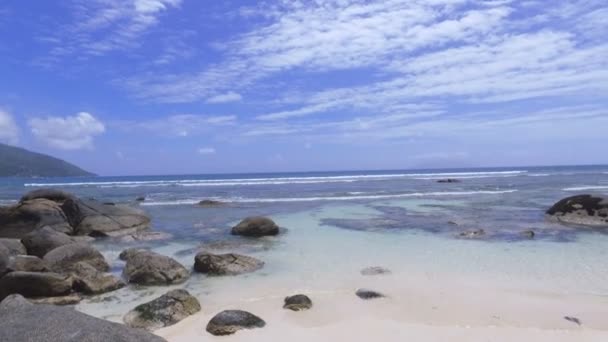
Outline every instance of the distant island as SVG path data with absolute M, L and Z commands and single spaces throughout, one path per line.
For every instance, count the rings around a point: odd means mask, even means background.
M 95 174 L 86 171 L 74 165 L 60 159 L 43 154 L 30 151 L 24 149 L 4 144 L 0 144 L 0 177 L 63 177 L 86 176 L 94 176 Z

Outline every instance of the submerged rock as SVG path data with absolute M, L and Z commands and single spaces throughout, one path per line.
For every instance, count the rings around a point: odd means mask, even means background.
M 236 275 L 255 271 L 261 269 L 265 263 L 252 257 L 232 253 L 228 254 L 214 254 L 202 252 L 195 256 L 194 270 L 200 273 L 212 275 Z
M 472 230 L 468 230 L 458 233 L 457 237 L 468 239 L 476 239 L 484 237 L 487 233 L 482 229 L 470 229 Z
M 28 297 L 46 297 L 59 296 L 67 294 L 71 291 L 72 285 L 72 279 L 68 276 L 55 273 L 25 272 L 18 271 L 9 273 L 0 278 L 0 300 L 11 294 L 19 294 Z
M 14 256 L 17 255 L 26 255 L 27 251 L 25 247 L 21 242 L 19 239 L 5 238 L 0 238 L 0 245 L 2 245 L 8 248 L 10 255 Z
M 198 203 L 199 206 L 204 207 L 215 207 L 224 206 L 226 203 L 219 201 L 215 200 L 211 200 L 207 199 L 208 200 L 203 200 Z
M 300 311 L 307 310 L 312 308 L 313 304 L 311 300 L 308 296 L 301 294 L 290 296 L 285 298 L 283 308 L 288 309 L 294 311 Z
M 239 235 L 243 236 L 254 237 L 271 236 L 279 234 L 279 228 L 274 221 L 270 219 L 265 217 L 258 217 L 249 217 L 242 220 L 239 224 L 232 228 L 231 234 L 235 235 Z
M 48 305 L 33 305 L 21 296 L 11 296 L 0 303 L 0 341 L 69 342 L 105 342 L 109 341 L 116 342 L 167 342 L 160 337 L 139 329 L 133 329 L 121 324 L 111 322 L 84 314 L 72 309 Z
M 86 262 L 77 262 L 72 268 L 71 273 L 74 279 L 74 284 L 73 286 L 74 290 L 88 294 L 99 294 L 113 291 L 121 288 L 126 285 L 122 280 L 111 274 L 100 272 L 95 268 Z
M 520 236 L 521 236 L 525 238 L 532 239 L 535 237 L 536 233 L 532 230 L 525 230 L 520 232 Z
M 199 312 L 201 308 L 199 301 L 185 290 L 181 289 L 170 291 L 160 297 L 136 307 L 124 316 L 123 320 L 128 327 L 145 329 L 151 331 L 161 328 L 173 325 L 189 316 Z
M 78 262 L 85 262 L 92 266 L 100 272 L 106 272 L 111 268 L 101 253 L 87 243 L 75 243 L 56 248 L 45 255 L 43 259 L 54 272 L 69 273 Z
M 21 241 L 27 250 L 27 254 L 34 255 L 41 258 L 52 250 L 61 246 L 71 244 L 75 242 L 71 237 L 64 233 L 57 231 L 50 227 L 46 226 L 35 230 L 29 233 L 22 238 Z
M 382 298 L 387 297 L 383 294 L 372 290 L 364 289 L 358 289 L 355 294 L 360 298 L 366 300 Z
M 460 183 L 461 181 L 457 179 L 448 178 L 446 179 L 441 179 L 437 180 L 437 183 Z
M 126 261 L 126 265 L 123 271 L 123 275 L 127 282 L 143 285 L 164 285 L 175 284 L 183 282 L 189 277 L 189 272 L 185 267 L 175 260 L 169 257 L 148 251 L 135 250 L 125 255 Z
M 386 268 L 378 266 L 371 266 L 373 267 L 368 267 L 361 270 L 361 274 L 365 276 L 383 275 L 387 274 L 391 274 L 390 270 Z
M 565 198 L 554 204 L 546 213 L 549 217 L 559 222 L 568 224 L 581 225 L 595 227 L 608 227 L 608 198 L 591 195 L 578 195 Z
M 261 328 L 266 325 L 265 321 L 255 315 L 245 311 L 239 310 L 227 310 L 219 313 L 212 318 L 207 325 L 206 331 L 212 334 L 218 336 L 230 335 L 235 333 L 240 330 L 247 329 Z

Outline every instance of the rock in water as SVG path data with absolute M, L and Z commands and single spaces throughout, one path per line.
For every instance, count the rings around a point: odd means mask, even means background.
M 47 305 L 35 305 L 30 303 L 21 296 L 11 296 L 0 303 L 0 341 L 64 342 L 167 342 L 160 337 L 139 329 L 133 329 L 121 324 L 113 323 L 84 314 L 72 309 Z
M 68 219 L 74 230 L 75 235 L 108 236 L 114 236 L 118 234 L 125 234 L 132 233 L 149 227 L 150 220 L 142 210 L 123 205 L 105 204 L 94 200 L 76 199 L 68 199 L 63 203 L 61 207 Z
M 0 245 L 4 245 L 9 251 L 11 256 L 20 255 L 26 255 L 27 251 L 24 245 L 23 245 L 19 239 L 4 238 L 0 238 Z
M 139 251 L 135 250 L 125 256 L 126 260 L 126 265 L 123 271 L 123 276 L 128 282 L 143 285 L 164 285 L 175 284 L 183 282 L 189 277 L 189 271 L 180 263 L 169 257 L 148 251 Z
M 136 307 L 124 316 L 123 320 L 129 327 L 145 329 L 151 331 L 173 325 L 189 316 L 199 312 L 201 308 L 199 301 L 185 290 L 181 289 L 170 291 L 160 297 Z
M 206 199 L 208 200 L 203 200 L 198 203 L 199 206 L 204 207 L 219 207 L 225 205 L 225 203 L 220 201 L 212 200 Z
M 301 311 L 311 309 L 313 304 L 310 298 L 306 295 L 298 294 L 299 295 L 290 296 L 285 298 L 283 308 L 288 309 L 294 311 Z
M 13 206 L 0 208 L 0 237 L 21 239 L 25 235 L 38 228 L 45 226 L 49 226 L 55 230 L 67 233 L 71 233 L 72 229 L 66 217 L 59 204 L 53 201 L 45 199 L 34 199 L 22 202 Z
M 535 233 L 533 230 L 525 230 L 520 232 L 520 235 L 525 238 L 532 239 L 534 238 L 536 234 Z
M 41 258 L 49 252 L 54 249 L 61 246 L 74 243 L 75 241 L 68 235 L 57 231 L 50 227 L 45 226 L 31 232 L 24 236 L 21 241 L 27 250 L 28 254 L 37 256 Z
M 99 294 L 113 291 L 121 288 L 125 286 L 125 283 L 120 279 L 111 274 L 102 273 L 89 264 L 84 262 L 77 262 L 72 268 L 71 274 L 74 279 L 74 290 L 88 294 Z
M 578 195 L 565 198 L 554 204 L 546 213 L 548 215 L 556 221 L 568 224 L 581 225 L 595 227 L 608 227 L 608 198 L 590 195 Z
M 8 269 L 12 272 L 18 271 L 29 272 L 48 272 L 49 268 L 47 264 L 41 259 L 35 256 L 23 255 L 19 255 L 11 258 Z
M 72 279 L 68 276 L 62 275 L 55 273 L 21 272 L 11 272 L 0 278 L 0 300 L 11 294 L 19 294 L 28 297 L 48 297 L 65 295 L 71 291 L 72 285 Z
M 91 246 L 85 243 L 75 243 L 56 248 L 45 255 L 43 259 L 54 272 L 62 273 L 66 273 L 70 272 L 75 264 L 79 262 L 84 262 L 89 264 L 99 271 L 102 272 L 107 272 L 110 268 L 110 267 L 101 253 Z
M 207 325 L 206 330 L 213 335 L 217 336 L 230 335 L 235 333 L 240 330 L 247 329 L 261 328 L 265 326 L 266 323 L 259 317 L 248 312 L 240 310 L 227 310 L 219 313 L 212 318 Z
M 195 259 L 194 270 L 200 273 L 212 275 L 236 275 L 255 271 L 260 269 L 264 266 L 264 262 L 251 257 L 232 253 L 228 254 L 218 254 L 220 255 L 202 252 L 196 255 Z
M 473 229 L 461 232 L 460 232 L 457 236 L 461 238 L 472 239 L 476 239 L 484 237 L 486 234 L 484 230 L 482 229 Z
M 356 295 L 360 298 L 365 300 L 382 298 L 387 297 L 383 294 L 372 290 L 364 289 L 360 289 L 356 291 Z
M 390 274 L 392 274 L 390 270 L 386 268 L 378 266 L 371 266 L 373 267 L 368 267 L 361 270 L 361 274 L 365 276 L 383 275 Z
M 456 179 L 446 178 L 448 179 L 443 179 L 437 180 L 437 183 L 460 183 L 461 181 L 457 179 Z
M 274 221 L 268 218 L 264 217 L 248 217 L 243 220 L 237 225 L 233 227 L 231 233 L 234 235 L 239 235 L 243 236 L 254 237 L 271 236 L 279 234 L 279 228 Z

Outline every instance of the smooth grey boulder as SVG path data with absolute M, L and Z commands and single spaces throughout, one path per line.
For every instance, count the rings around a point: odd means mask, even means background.
M 133 329 L 121 324 L 111 322 L 93 317 L 68 308 L 46 305 L 33 305 L 21 296 L 11 296 L 0 303 L 0 341 L 15 342 L 19 341 L 40 342 L 167 342 L 162 338 L 140 329 Z
M 9 273 L 0 278 L 0 300 L 11 294 L 20 294 L 26 297 L 48 297 L 65 295 L 71 291 L 72 285 L 72 280 L 69 276 L 47 272 L 43 273 L 37 272 L 23 272 L 19 271 Z
M 264 217 L 257 216 L 255 217 L 248 217 L 243 220 L 238 224 L 232 228 L 231 233 L 234 235 L 238 235 L 250 237 L 254 237 L 271 236 L 279 234 L 279 228 L 274 221 L 268 218 Z
M 126 264 L 123 270 L 123 277 L 130 283 L 145 285 L 164 285 L 175 284 L 183 282 L 190 276 L 189 272 L 185 267 L 175 260 L 169 257 L 152 252 L 139 250 L 126 256 Z
M 0 245 L 4 245 L 9 251 L 10 255 L 14 256 L 17 255 L 26 255 L 27 251 L 25 247 L 21 242 L 19 239 L 7 238 L 0 238 Z
M 355 294 L 360 298 L 366 300 L 382 298 L 386 297 L 385 295 L 379 292 L 371 290 L 365 289 L 358 289 Z
M 5 272 L 6 274 L 9 264 L 10 252 L 8 248 L 7 249 L 4 245 L 0 245 L 0 278 Z
M 546 213 L 550 218 L 558 222 L 568 224 L 595 227 L 608 227 L 608 198 L 599 196 L 585 194 L 568 197 L 561 200 L 554 204 Z
M 235 275 L 252 272 L 260 269 L 264 266 L 264 262 L 252 257 L 232 253 L 226 254 L 213 254 L 204 252 L 200 252 L 195 257 L 194 270 L 197 272 L 206 274 L 219 276 L 226 275 Z
M 140 230 L 148 228 L 151 219 L 141 210 L 125 205 L 118 205 L 110 203 L 102 203 L 94 200 L 73 198 L 66 200 L 61 207 L 74 230 L 74 235 L 109 236 L 117 236 L 134 233 Z
M 71 244 L 75 242 L 71 237 L 64 233 L 57 231 L 50 227 L 46 226 L 35 230 L 29 233 L 20 240 L 27 250 L 27 254 L 33 255 L 42 258 L 50 251 L 61 246 Z
M 179 289 L 170 291 L 160 297 L 136 307 L 124 316 L 123 320 L 127 326 L 152 331 L 175 324 L 180 321 L 200 311 L 201 307 L 199 301 L 185 290 Z
M 43 259 L 54 272 L 63 273 L 69 273 L 77 262 L 82 262 L 88 263 L 100 272 L 106 272 L 111 268 L 101 253 L 87 243 L 74 243 L 56 248 L 46 254 Z
M 49 226 L 54 229 L 69 234 L 73 231 L 60 205 L 56 202 L 45 199 L 33 199 L 25 201 L 9 207 L 0 207 L 0 237 L 7 238 L 15 238 L 20 239 L 27 234 L 36 229 L 45 226 Z
M 122 280 L 111 274 L 100 272 L 96 268 L 85 262 L 78 262 L 71 268 L 71 274 L 74 280 L 73 287 L 76 291 L 91 295 L 92 294 L 99 294 L 113 291 L 121 288 L 126 285 Z
M 48 265 L 41 259 L 35 256 L 25 255 L 12 256 L 9 263 L 8 270 L 12 272 L 18 271 L 29 272 L 46 272 L 50 271 Z
M 248 312 L 240 310 L 227 310 L 219 313 L 212 318 L 207 324 L 206 331 L 213 335 L 218 336 L 230 335 L 235 333 L 240 330 L 246 329 L 263 328 L 266 324 L 264 320 L 257 316 Z
M 313 304 L 311 300 L 308 296 L 301 294 L 296 295 L 285 297 L 283 309 L 288 309 L 294 311 L 303 311 L 312 308 Z

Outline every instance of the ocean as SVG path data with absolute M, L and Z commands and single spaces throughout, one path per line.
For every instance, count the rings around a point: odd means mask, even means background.
M 607 295 L 608 291 L 608 234 L 601 230 L 563 226 L 546 220 L 544 213 L 553 203 L 567 196 L 584 193 L 608 194 L 608 166 L 562 166 L 427 170 L 407 170 L 204 175 L 13 179 L 0 179 L 0 204 L 15 203 L 25 192 L 45 187 L 59 188 L 83 197 L 139 206 L 152 217 L 152 230 L 167 233 L 168 238 L 156 241 L 99 240 L 95 244 L 113 264 L 113 272 L 120 274 L 123 264 L 117 257 L 127 247 L 145 247 L 175 258 L 188 267 L 192 267 L 195 251 L 238 252 L 259 258 L 267 264 L 260 272 L 235 277 L 208 277 L 194 274 L 187 283 L 180 285 L 197 295 L 205 310 L 242 306 L 257 300 L 282 297 L 298 292 L 313 294 L 339 293 L 366 285 L 382 287 L 387 291 L 405 284 L 447 283 L 486 284 L 491 287 L 530 292 L 537 291 L 552 294 Z M 132 307 L 165 292 L 168 288 L 128 288 L 84 300 L 76 309 L 101 317 L 118 321 Z M 285 231 L 279 236 L 254 240 L 230 236 L 229 228 L 243 218 L 252 215 L 261 215 L 273 218 Z M 367 266 L 384 266 L 405 280 L 398 284 L 378 283 L 362 277 L 359 271 Z M 483 229 L 485 235 L 478 239 L 464 239 L 459 234 L 470 229 Z M 198 202 L 206 199 L 221 201 L 226 205 L 209 208 L 198 206 Z M 436 181 L 447 178 L 458 179 L 456 183 L 440 183 Z M 527 230 L 535 231 L 534 239 L 521 233 Z M 142 203 L 135 200 L 140 196 L 146 197 Z

